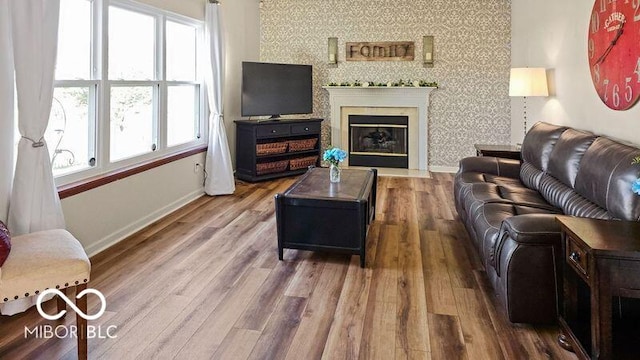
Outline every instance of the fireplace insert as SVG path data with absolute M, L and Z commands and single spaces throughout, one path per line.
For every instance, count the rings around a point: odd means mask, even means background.
M 381 167 L 394 168 L 408 168 L 408 116 L 364 115 L 349 115 L 349 166 L 356 166 Z

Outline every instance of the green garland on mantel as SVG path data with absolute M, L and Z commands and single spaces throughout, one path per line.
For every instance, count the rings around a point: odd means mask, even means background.
M 355 80 L 353 83 L 349 82 L 343 82 L 339 83 L 333 82 L 328 83 L 326 86 L 333 87 L 431 87 L 438 88 L 437 82 L 430 82 L 423 80 L 401 80 L 394 82 L 390 82 L 392 81 L 386 83 L 369 81 L 361 82 L 359 80 Z

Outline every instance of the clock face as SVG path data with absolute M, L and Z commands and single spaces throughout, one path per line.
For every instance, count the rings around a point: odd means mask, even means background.
M 635 104 L 640 96 L 640 0 L 596 0 L 591 15 L 588 39 L 588 57 L 593 84 L 601 100 L 610 108 L 616 110 L 626 110 Z

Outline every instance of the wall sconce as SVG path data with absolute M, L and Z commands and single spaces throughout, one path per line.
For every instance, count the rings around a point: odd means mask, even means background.
M 336 37 L 329 37 L 328 40 L 328 64 L 332 64 L 333 65 L 337 64 L 338 50 L 338 38 Z
M 424 67 L 426 67 L 430 68 L 434 66 L 434 36 L 423 36 L 423 63 Z

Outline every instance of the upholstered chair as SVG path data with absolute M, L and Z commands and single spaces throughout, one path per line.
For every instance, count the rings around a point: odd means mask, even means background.
M 82 246 L 77 239 L 66 230 L 48 230 L 12 237 L 11 242 L 11 250 L 6 260 L 0 268 L 0 304 L 7 306 L 14 301 L 35 296 L 48 289 L 58 289 L 65 294 L 68 288 L 76 287 L 77 294 L 86 289 L 90 277 L 91 264 Z M 87 321 L 77 313 L 78 341 L 78 359 L 87 359 Z M 87 315 L 87 297 L 83 296 L 75 301 L 77 306 L 83 313 Z M 66 302 L 59 296 L 57 300 L 58 313 L 66 308 Z

